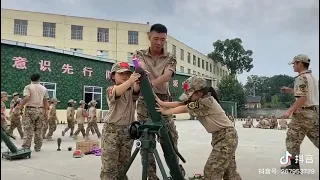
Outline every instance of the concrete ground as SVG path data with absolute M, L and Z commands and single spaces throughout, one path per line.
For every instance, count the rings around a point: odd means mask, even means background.
M 271 169 L 279 170 L 280 165 L 279 158 L 285 154 L 285 141 L 286 131 L 263 129 L 245 129 L 241 127 L 242 122 L 237 122 L 236 126 L 239 136 L 239 144 L 236 155 L 238 170 L 241 175 L 243 180 L 298 180 L 302 179 L 307 180 L 319 180 L 319 151 L 306 137 L 301 147 L 301 154 L 306 155 L 313 155 L 313 163 L 302 163 L 301 168 L 306 170 L 308 174 L 298 175 L 282 175 L 278 172 L 267 174 Z M 101 163 L 100 157 L 92 155 L 87 155 L 82 158 L 78 159 L 72 157 L 72 153 L 66 149 L 70 146 L 75 147 L 75 141 L 68 137 L 62 137 L 62 151 L 56 152 L 57 146 L 56 142 L 49 142 L 45 141 L 41 152 L 32 152 L 32 159 L 9 161 L 1 158 L 1 179 L 10 180 L 16 180 L 20 179 L 27 180 L 36 180 L 40 179 L 51 180 L 66 180 L 70 179 L 77 180 L 85 180 L 89 179 L 98 180 L 100 171 Z M 187 173 L 186 177 L 202 171 L 207 158 L 211 150 L 210 144 L 211 137 L 198 121 L 176 121 L 177 128 L 179 132 L 179 148 L 180 152 L 188 162 L 183 165 Z M 141 180 L 141 174 L 140 155 L 138 155 L 128 174 L 130 180 Z M 59 125 L 53 137 L 57 138 L 61 136 L 61 132 L 65 125 Z M 19 138 L 14 142 L 19 148 L 22 142 Z M 2 143 L 2 152 L 6 150 L 6 146 Z M 14 133 L 18 138 L 18 132 Z M 100 124 L 100 130 L 103 124 Z M 312 170 L 316 172 L 311 174 Z M 266 172 L 263 175 L 262 171 Z

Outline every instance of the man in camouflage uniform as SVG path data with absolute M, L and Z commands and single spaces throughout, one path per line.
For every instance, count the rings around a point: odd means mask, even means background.
M 171 78 L 175 73 L 176 67 L 176 59 L 174 55 L 170 54 L 164 50 L 164 45 L 166 41 L 167 33 L 167 29 L 164 25 L 156 24 L 151 27 L 149 35 L 150 42 L 151 46 L 146 50 L 140 50 L 136 52 L 136 56 L 140 61 L 140 66 L 148 72 L 148 76 L 153 88 L 154 93 L 163 101 L 169 101 L 169 82 Z M 149 113 L 143 96 L 141 95 L 137 102 L 137 120 L 143 123 L 150 120 Z M 178 133 L 174 122 L 171 118 L 171 116 L 163 116 L 167 124 L 168 129 L 170 130 L 175 148 L 177 148 L 178 138 Z M 159 180 L 156 174 L 156 163 L 153 154 L 149 152 L 149 157 L 148 180 Z M 143 158 L 142 151 L 141 153 Z
M 20 98 L 19 98 L 15 100 L 15 104 L 11 104 L 14 102 L 12 100 L 10 106 L 12 106 L 10 110 L 10 122 L 11 120 L 9 131 L 8 131 L 13 137 L 13 131 L 17 128 L 19 134 L 22 140 L 23 138 L 23 132 L 21 122 L 21 112 L 19 104 L 20 104 L 21 100 Z
M 5 102 L 9 99 L 7 98 L 11 96 L 6 92 L 1 92 L 1 126 L 3 129 L 3 130 L 7 131 L 7 125 L 6 118 L 7 120 L 6 106 Z M 2 138 L 1 141 L 2 143 Z
M 9 114 L 11 114 L 12 109 L 13 111 L 14 106 L 17 102 L 20 96 L 19 93 L 15 92 L 14 92 L 12 96 L 13 96 L 13 97 L 10 103 L 10 110 Z
M 264 116 L 260 116 L 263 118 L 260 118 L 260 122 L 259 120 L 257 127 L 256 125 L 256 128 L 266 129 L 269 129 L 270 128 L 270 124 L 268 120 L 264 118 L 263 117 Z
M 21 103 L 20 108 L 22 108 L 26 105 L 23 116 L 22 120 L 24 131 L 24 138 L 22 147 L 26 149 L 30 149 L 33 136 L 34 134 L 34 144 L 35 142 L 34 150 L 37 152 L 41 150 L 42 144 L 42 138 L 41 133 L 44 119 L 46 119 L 48 107 L 48 101 L 49 96 L 46 88 L 40 84 L 40 75 L 35 73 L 31 75 L 31 84 L 24 87 L 23 93 L 24 97 Z
M 299 161 L 296 161 L 296 158 L 299 157 L 300 151 L 300 146 L 305 136 L 307 136 L 314 145 L 319 149 L 319 92 L 318 79 L 313 75 L 309 69 L 310 59 L 307 55 L 300 54 L 295 56 L 290 64 L 293 64 L 294 71 L 300 74 L 295 78 L 295 85 L 293 89 L 286 87 L 282 87 L 281 90 L 285 93 L 292 93 L 296 98 L 295 103 L 283 114 L 283 118 L 289 118 L 292 114 L 292 119 L 288 126 L 289 128 L 287 132 L 286 145 L 287 151 L 292 155 L 291 164 L 285 167 L 281 167 L 291 173 L 300 173 L 300 168 Z
M 55 132 L 57 127 L 57 122 L 56 124 L 58 117 L 57 119 L 56 111 L 56 107 L 57 103 L 61 102 L 56 98 L 52 98 L 51 100 L 50 98 L 50 107 L 48 121 L 49 128 L 48 132 L 46 136 L 46 139 L 49 141 L 53 141 L 52 137 L 54 132 Z
M 278 127 L 278 122 L 277 118 L 273 112 L 270 119 L 270 129 L 277 129 Z
M 74 106 L 76 103 L 77 102 L 72 99 L 68 101 L 67 116 L 67 123 L 68 123 L 66 128 L 62 132 L 62 136 L 64 136 L 66 132 L 70 129 L 70 137 L 74 136 L 73 135 L 75 123 L 75 111 Z

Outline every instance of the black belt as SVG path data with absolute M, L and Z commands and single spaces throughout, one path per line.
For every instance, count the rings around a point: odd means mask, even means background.
M 38 107 L 30 106 L 26 106 L 26 108 L 30 108 L 39 109 L 44 107 Z
M 307 107 L 302 107 L 301 109 L 315 110 L 320 106 L 309 106 Z

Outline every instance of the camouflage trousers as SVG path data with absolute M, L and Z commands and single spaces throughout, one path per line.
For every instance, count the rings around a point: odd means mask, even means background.
M 42 137 L 41 135 L 44 118 L 44 112 L 43 108 L 26 107 L 24 112 L 22 120 L 24 131 L 23 143 L 22 147 L 28 149 L 30 149 L 33 136 L 34 136 L 34 145 L 35 143 L 34 149 L 36 150 L 40 150 L 42 146 Z
M 1 120 L 1 127 L 2 127 L 4 131 L 8 132 L 7 125 L 7 124 L 6 120 Z M 2 143 L 2 138 L 1 141 Z
M 236 129 L 233 127 L 229 127 L 220 130 L 216 132 L 212 133 L 212 140 L 211 144 L 213 148 L 204 168 L 204 180 L 241 180 L 241 177 L 237 171 L 237 167 L 235 159 L 235 154 L 238 143 L 238 137 Z
M 97 135 L 99 139 L 101 136 L 101 134 L 99 130 L 98 125 L 96 121 L 97 120 L 94 120 L 90 122 L 89 121 L 86 129 L 86 136 L 88 139 L 89 135 L 89 133 L 91 130 L 93 134 L 92 128 L 93 130 L 94 128 L 94 131 Z
M 52 117 L 54 118 L 49 119 L 47 123 L 48 127 L 47 125 L 46 128 L 42 128 L 46 131 L 44 131 L 44 135 L 45 135 L 45 133 L 47 130 L 48 128 L 48 132 L 46 136 L 45 136 L 47 139 L 51 139 L 53 135 L 54 131 L 55 132 L 57 128 L 57 117 Z
M 11 122 L 9 130 L 8 129 L 9 134 L 13 135 L 13 131 L 17 128 L 19 134 L 22 140 L 24 135 L 23 132 L 21 122 L 21 116 L 17 117 L 13 116 L 11 118 Z
M 306 135 L 314 145 L 319 149 L 319 107 L 315 107 L 314 109 L 300 109 L 293 113 L 292 119 L 290 123 L 288 125 L 289 128 L 287 132 L 286 142 L 286 146 L 287 150 L 292 156 L 293 157 L 300 154 L 300 146 Z
M 73 134 L 74 130 L 75 122 L 74 118 L 70 117 L 72 118 L 67 118 L 67 126 L 62 133 L 64 135 L 70 128 L 70 138 Z
M 100 176 L 101 180 L 117 180 L 117 175 L 121 167 L 124 167 L 129 160 L 131 156 L 131 152 L 133 144 L 133 140 L 130 136 L 128 130 L 128 126 L 121 126 L 113 124 L 105 123 L 102 132 L 102 139 L 101 143 L 102 149 L 102 154 L 101 158 L 102 164 Z M 120 180 L 128 180 L 128 177 L 126 177 Z
M 150 120 L 149 113 L 145 102 L 143 99 L 143 97 L 139 97 L 138 101 L 137 102 L 137 120 L 142 123 L 144 123 Z M 178 146 L 178 133 L 176 129 L 176 126 L 174 122 L 171 118 L 171 116 L 165 116 L 163 115 L 164 120 L 166 121 L 166 125 L 169 130 L 170 131 L 174 146 L 174 147 L 178 150 L 177 144 Z M 151 180 L 159 180 L 159 179 L 156 174 L 156 162 L 154 157 L 152 153 L 150 152 L 148 156 L 148 160 L 149 164 L 148 169 L 148 179 Z M 157 94 L 158 97 L 163 101 L 168 101 L 169 97 L 170 96 L 166 95 Z M 143 157 L 143 153 L 144 152 L 140 151 L 141 157 L 142 162 L 144 162 Z M 158 138 L 158 141 L 159 139 L 161 144 L 161 139 Z M 152 137 L 150 137 L 155 139 L 155 136 Z
M 84 138 L 86 134 L 85 135 L 85 131 L 84 124 L 78 124 L 77 130 L 75 131 L 74 135 L 75 137 L 81 132 Z

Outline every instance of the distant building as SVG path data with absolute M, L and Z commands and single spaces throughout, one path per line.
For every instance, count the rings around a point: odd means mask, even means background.
M 84 54 L 98 57 L 102 60 L 106 59 L 111 60 L 132 62 L 132 53 L 136 50 L 149 48 L 149 44 L 148 33 L 151 26 L 148 22 L 144 24 L 97 19 L 82 17 L 78 17 L 54 14 L 35 12 L 6 9 L 1 8 L 1 39 L 15 41 L 42 46 L 70 51 L 79 54 Z M 226 67 L 222 66 L 198 51 L 183 43 L 168 34 L 167 41 L 165 45 L 165 49 L 175 55 L 177 59 L 177 72 L 187 75 L 198 75 L 203 76 L 212 80 L 214 88 L 221 79 L 221 78 L 227 75 L 228 71 Z
M 261 108 L 261 98 L 263 97 L 259 96 L 247 96 L 247 105 L 246 103 L 245 108 Z

